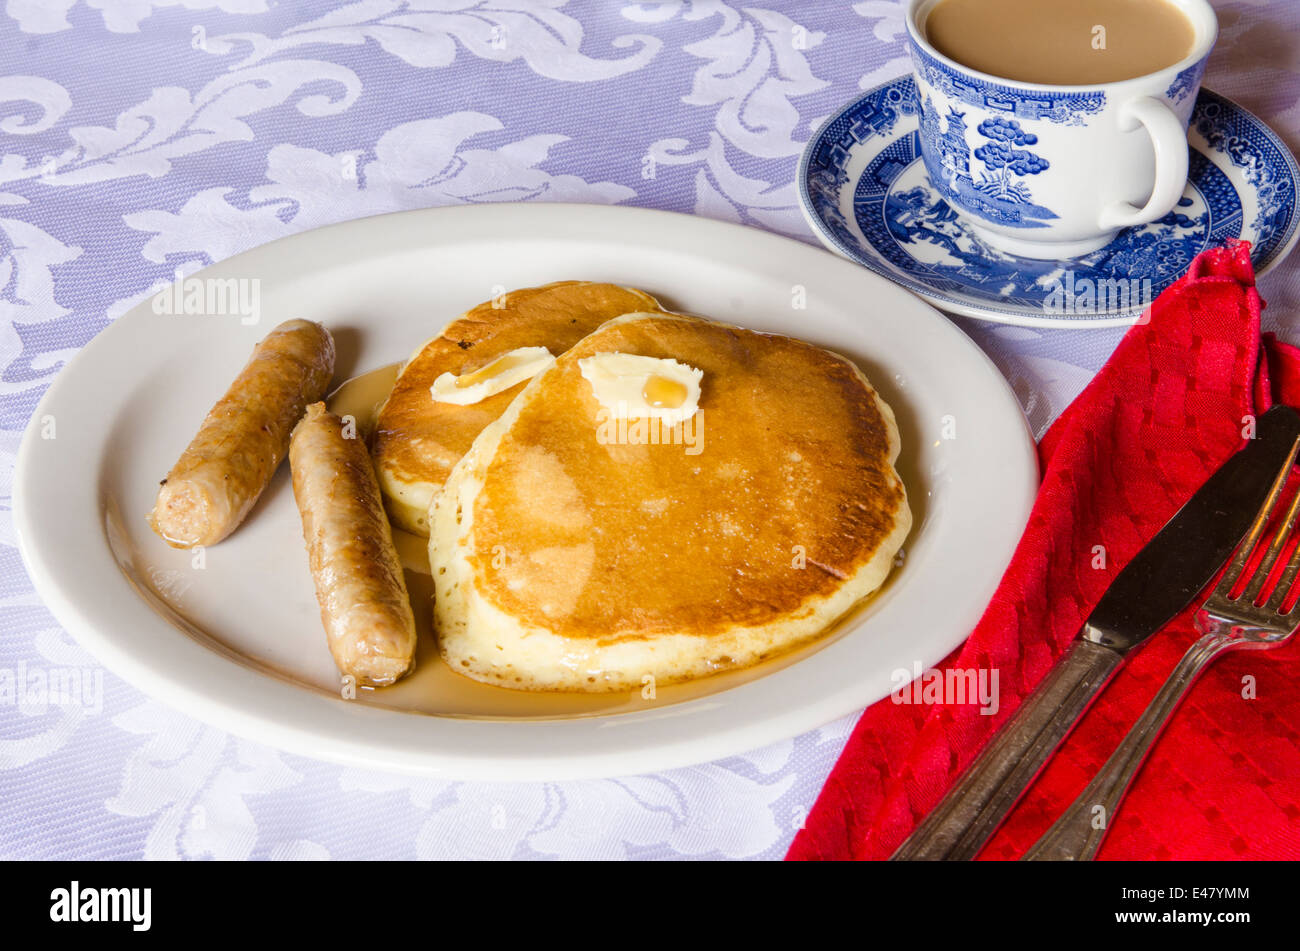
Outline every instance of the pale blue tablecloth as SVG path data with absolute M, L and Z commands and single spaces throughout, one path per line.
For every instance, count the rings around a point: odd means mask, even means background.
M 0 532 L 0 671 L 99 666 L 61 631 L 33 591 L 15 548 L 8 487 L 21 432 L 50 379 L 76 350 L 159 282 L 280 236 L 346 218 L 408 208 L 477 201 L 570 200 L 651 206 L 734 220 L 812 241 L 795 202 L 794 165 L 812 127 L 860 90 L 905 71 L 901 6 L 889 0 L 763 4 L 433 0 L 300 3 L 268 0 L 9 0 L 0 14 L 0 474 L 5 483 Z M 846 739 L 852 717 L 748 755 L 637 779 L 518 785 L 448 783 L 346 769 L 241 740 L 167 709 L 104 671 L 101 704 L 47 707 L 0 702 L 0 857 L 335 857 L 780 857 Z M 1242 102 L 1300 148 L 1300 1 L 1216 1 L 1223 31 L 1205 85 Z M 1040 432 L 1113 349 L 1121 331 L 1037 331 L 962 321 L 960 325 L 995 357 Z M 1261 280 L 1271 326 L 1293 341 L 1300 282 L 1300 256 Z M 643 176 L 645 155 L 656 157 L 654 178 Z M 361 171 L 353 179 L 335 173 L 343 162 Z

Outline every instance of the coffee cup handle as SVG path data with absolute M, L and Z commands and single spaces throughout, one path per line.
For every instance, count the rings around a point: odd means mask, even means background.
M 1107 230 L 1145 224 L 1164 216 L 1174 207 L 1184 191 L 1189 171 L 1188 145 L 1186 127 L 1166 102 L 1153 97 L 1139 97 L 1124 104 L 1120 115 L 1121 129 L 1135 129 L 1139 123 L 1146 129 L 1154 146 L 1156 174 L 1151 196 L 1141 209 L 1129 202 L 1119 201 L 1104 209 L 1099 220 L 1100 227 Z

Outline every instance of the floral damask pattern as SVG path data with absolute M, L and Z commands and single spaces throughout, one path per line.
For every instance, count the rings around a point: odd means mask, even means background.
M 319 859 L 356 857 L 779 858 L 801 822 L 853 724 L 850 718 L 751 754 L 658 775 L 561 784 L 448 783 L 351 770 L 275 751 L 182 717 L 108 674 L 56 626 L 22 570 L 9 515 L 12 466 L 22 432 L 53 375 L 86 341 L 161 281 L 289 233 L 385 211 L 467 202 L 562 201 L 639 204 L 734 220 L 810 240 L 792 183 L 799 153 L 819 121 L 861 90 L 908 71 L 901 4 L 706 0 L 602 4 L 549 0 L 364 0 L 273 4 L 265 0 L 5 0 L 0 15 L 0 497 L 0 856 Z M 1295 148 L 1300 141 L 1300 3 L 1217 2 L 1224 31 L 1204 82 L 1270 121 Z M 1005 372 L 1040 432 L 1105 360 L 1119 332 L 1023 330 L 961 322 Z M 1285 264 L 1260 284 L 1276 315 L 1300 306 L 1296 265 Z

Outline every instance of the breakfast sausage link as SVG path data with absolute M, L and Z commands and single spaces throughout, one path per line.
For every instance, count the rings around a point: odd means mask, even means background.
M 329 646 L 340 672 L 353 675 L 360 684 L 379 686 L 393 683 L 412 668 L 417 635 L 410 600 L 368 450 L 360 438 L 344 436 L 340 418 L 327 411 L 323 403 L 313 403 L 293 432 L 289 452 L 294 492 L 301 516 L 317 598 Z
M 323 398 L 332 377 L 335 357 L 333 339 L 323 326 L 306 320 L 290 320 L 278 326 L 260 342 L 238 377 L 205 418 L 199 430 L 161 485 L 149 522 L 154 531 L 173 548 L 213 545 L 225 538 L 240 524 L 269 482 L 287 450 L 290 434 L 308 404 Z

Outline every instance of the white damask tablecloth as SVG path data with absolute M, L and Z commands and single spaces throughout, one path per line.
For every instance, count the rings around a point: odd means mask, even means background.
M 4 481 L 0 542 L 0 671 L 99 666 L 54 623 L 23 572 L 9 514 L 11 471 L 22 431 L 49 381 L 76 350 L 160 282 L 286 234 L 349 218 L 430 205 L 509 200 L 621 203 L 693 212 L 813 240 L 797 208 L 793 176 L 801 147 L 820 120 L 861 90 L 907 70 L 898 2 L 609 2 L 550 0 L 370 0 L 331 3 L 264 0 L 7 0 L 0 16 L 0 473 Z M 437 781 L 340 768 L 228 735 L 166 708 L 103 671 L 102 703 L 75 707 L 0 701 L 0 858 L 781 857 L 847 737 L 853 717 L 747 755 L 657 775 L 589 782 L 490 785 Z M 1300 0 L 1216 1 L 1223 31 L 1205 83 L 1262 116 L 1300 152 Z M 1106 359 L 1121 331 L 1028 330 L 959 320 L 1009 378 L 1040 433 Z M 1294 342 L 1300 280 L 1300 255 L 1261 280 L 1270 327 Z

